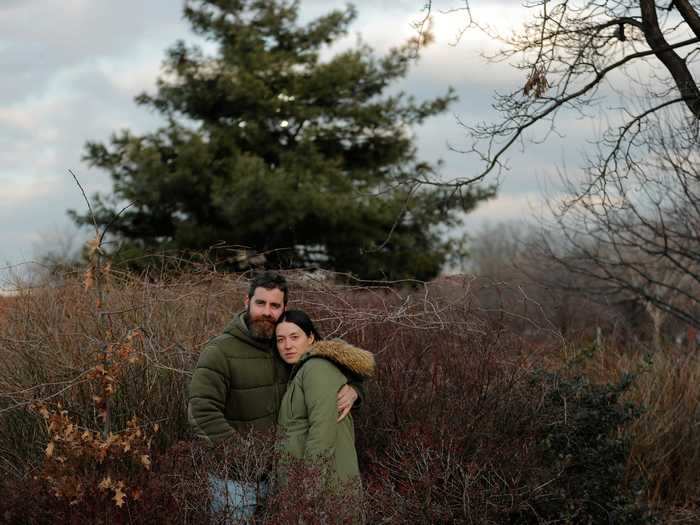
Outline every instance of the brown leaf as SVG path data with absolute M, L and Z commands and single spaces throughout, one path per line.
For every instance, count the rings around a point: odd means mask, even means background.
M 122 482 L 119 482 L 117 486 L 114 487 L 114 494 L 113 498 L 117 506 L 121 508 L 125 502 L 126 494 L 123 490 L 124 486 Z
M 99 250 L 100 246 L 100 241 L 99 237 L 96 236 L 96 237 L 87 241 L 86 244 L 88 251 L 88 256 L 91 257 Z
M 98 486 L 99 489 L 105 491 L 103 490 L 107 490 L 112 487 L 113 483 L 110 476 L 107 477 L 102 479 Z
M 96 454 L 96 458 L 98 462 L 98 463 L 102 463 L 106 458 L 108 450 L 108 448 L 101 447 L 97 450 Z
M 45 453 L 47 458 L 51 458 L 53 454 L 55 447 L 55 443 L 52 441 L 50 441 L 47 446 L 46 449 Z
M 142 465 L 148 470 L 150 470 L 151 465 L 151 461 L 149 456 L 147 455 L 141 455 L 140 458 Z
M 83 283 L 85 291 L 86 290 L 88 290 L 92 288 L 94 284 L 94 282 L 93 271 L 92 268 L 88 269 L 84 275 Z
M 527 96 L 541 97 L 549 87 L 549 84 L 546 78 L 546 73 L 544 68 L 538 65 L 534 66 L 527 80 L 523 89 L 523 93 Z

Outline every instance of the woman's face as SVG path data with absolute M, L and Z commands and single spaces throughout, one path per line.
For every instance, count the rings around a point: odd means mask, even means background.
M 303 330 L 299 326 L 294 323 L 288 322 L 281 322 L 276 327 L 276 339 L 278 352 L 283 360 L 289 364 L 295 364 L 314 342 L 314 338 L 313 334 L 307 336 Z

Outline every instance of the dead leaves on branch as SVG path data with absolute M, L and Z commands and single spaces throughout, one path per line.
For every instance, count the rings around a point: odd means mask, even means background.
M 150 451 L 153 434 L 159 431 L 157 423 L 147 431 L 134 415 L 126 424 L 126 428 L 118 432 L 112 432 L 110 403 L 129 367 L 141 361 L 143 337 L 140 330 L 134 328 L 124 337 L 114 337 L 112 314 L 103 310 L 112 276 L 111 266 L 101 245 L 103 235 L 97 232 L 95 238 L 87 242 L 85 250 L 89 263 L 83 275 L 83 287 L 86 291 L 95 290 L 95 312 L 100 328 L 99 350 L 94 354 L 95 360 L 85 374 L 92 390 L 93 413 L 98 416 L 91 424 L 65 409 L 61 403 L 50 405 L 43 401 L 37 401 L 29 407 L 44 420 L 49 440 L 45 449 L 42 469 L 37 478 L 45 481 L 53 495 L 75 505 L 88 498 L 98 503 L 108 496 L 119 509 L 130 499 L 135 501 L 141 497 L 142 491 L 138 486 L 140 478 L 151 470 L 152 463 Z M 104 428 L 100 432 L 92 428 L 100 419 Z M 84 407 L 86 415 L 90 413 L 90 407 Z
M 550 87 L 546 77 L 546 73 L 544 67 L 539 65 L 534 65 L 523 89 L 524 96 L 531 96 L 537 98 L 542 97 L 548 89 Z
M 119 378 L 123 377 L 129 365 L 140 363 L 142 359 L 142 351 L 138 348 L 143 336 L 139 330 L 132 330 L 124 342 L 108 344 L 100 356 L 100 362 L 88 373 L 88 379 L 94 382 L 101 395 L 96 395 L 92 398 L 102 420 L 106 422 L 108 415 L 108 402 L 116 392 Z
M 151 435 L 159 431 L 158 425 L 153 425 L 148 432 L 134 415 L 126 424 L 126 428 L 118 432 L 97 431 L 83 426 L 59 403 L 51 406 L 44 402 L 38 402 L 30 407 L 45 420 L 49 441 L 45 449 L 45 455 L 41 478 L 47 482 L 55 497 L 67 499 L 71 505 L 77 504 L 87 496 L 98 497 L 108 493 L 117 507 L 122 507 L 127 498 L 136 500 L 141 492 L 137 486 L 128 487 L 123 480 L 137 479 L 133 474 L 137 471 L 151 471 Z M 97 357 L 98 361 L 87 373 L 87 377 L 98 394 L 91 396 L 95 411 L 104 424 L 109 418 L 109 401 L 117 391 L 121 379 L 130 365 L 140 362 L 142 353 L 138 348 L 143 336 L 139 330 L 131 330 L 123 341 L 107 344 Z
M 122 507 L 127 498 L 138 500 L 142 491 L 136 486 L 127 486 L 124 479 L 135 479 L 134 471 L 150 471 L 152 435 L 159 431 L 158 425 L 152 425 L 148 432 L 135 416 L 127 422 L 126 428 L 120 432 L 104 436 L 99 432 L 80 427 L 76 422 L 60 404 L 52 407 L 42 403 L 34 405 L 32 409 L 44 419 L 50 440 L 45 450 L 44 464 L 40 477 L 48 483 L 52 492 L 56 497 L 67 499 L 71 505 L 77 504 L 87 496 L 109 495 L 117 507 Z
M 108 476 L 102 480 L 98 486 L 101 492 L 105 492 L 112 491 L 114 495 L 113 495 L 112 499 L 114 500 L 116 506 L 121 508 L 124 505 L 127 495 L 125 491 L 126 487 L 123 481 L 114 481 Z
M 96 294 L 95 303 L 98 311 L 101 309 L 104 301 L 104 286 L 111 282 L 112 272 L 111 263 L 104 257 L 106 255 L 101 246 L 102 239 L 99 234 L 94 238 L 90 240 L 86 243 L 85 250 L 89 264 L 83 275 L 83 286 L 86 291 L 96 288 Z

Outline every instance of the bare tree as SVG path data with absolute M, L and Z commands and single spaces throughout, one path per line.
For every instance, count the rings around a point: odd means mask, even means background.
M 695 139 L 679 130 L 664 129 L 662 122 L 657 122 L 656 130 L 646 134 L 644 149 L 629 150 L 625 170 L 614 169 L 603 178 L 588 170 L 589 183 L 584 193 L 568 178 L 563 179 L 568 183 L 570 198 L 561 203 L 552 203 L 553 224 L 549 234 L 542 236 L 542 247 L 550 258 L 576 273 L 592 278 L 586 292 L 635 299 L 643 303 L 653 322 L 656 346 L 660 345 L 659 334 L 665 315 L 669 314 L 695 327 L 700 327 L 700 160 L 698 147 L 688 147 Z
M 455 16 L 465 16 L 464 32 L 471 30 L 483 31 L 501 43 L 501 50 L 488 58 L 494 61 L 506 61 L 523 73 L 524 86 L 510 93 L 495 95 L 494 106 L 501 118 L 494 123 L 481 123 L 466 127 L 473 143 L 465 152 L 477 155 L 483 162 L 482 169 L 466 177 L 447 182 L 454 186 L 466 185 L 502 168 L 506 153 L 522 141 L 542 141 L 543 124 L 546 133 L 556 131 L 558 120 L 575 114 L 590 116 L 595 109 L 601 111 L 606 119 L 619 122 L 596 140 L 601 150 L 597 173 L 604 177 L 624 159 L 629 148 L 637 147 L 640 137 L 658 115 L 666 116 L 676 108 L 685 126 L 695 127 L 700 116 L 700 90 L 696 81 L 700 38 L 700 6 L 688 0 L 670 0 L 663 6 L 651 0 L 524 0 L 522 5 L 532 13 L 520 30 L 508 36 L 498 35 L 474 16 L 472 6 L 481 3 L 464 0 L 460 7 L 448 9 Z M 428 1 L 425 6 L 427 13 L 439 8 L 436 2 Z M 611 88 L 615 97 L 615 107 L 611 107 Z M 418 22 L 416 26 L 420 32 L 426 24 Z
M 503 168 L 505 155 L 517 144 L 545 140 L 548 133 L 558 133 L 561 118 L 573 116 L 596 117 L 609 126 L 590 138 L 597 153 L 583 157 L 578 176 L 563 174 L 567 195 L 552 202 L 553 226 L 541 241 L 545 252 L 552 260 L 585 277 L 586 292 L 643 302 L 653 322 L 656 344 L 665 315 L 671 315 L 696 327 L 700 326 L 700 157 L 700 90 L 698 86 L 700 38 L 700 4 L 686 0 L 670 0 L 662 4 L 648 0 L 524 0 L 523 4 L 532 14 L 520 30 L 507 38 L 493 33 L 478 20 L 472 8 L 479 2 L 466 1 L 456 10 L 466 18 L 465 30 L 482 30 L 501 42 L 502 48 L 491 60 L 506 60 L 523 73 L 524 87 L 510 93 L 495 96 L 494 105 L 500 120 L 466 127 L 472 142 L 466 153 L 476 154 L 483 162 L 481 170 L 466 178 L 448 182 L 457 188 Z M 428 11 L 438 2 L 428 2 Z
M 521 223 L 511 222 L 502 222 L 495 224 L 486 224 L 474 235 L 469 237 L 469 256 L 472 271 L 479 276 L 503 280 L 513 280 L 513 271 L 514 265 L 520 254 L 526 248 L 526 241 L 533 236 L 534 231 L 528 228 Z

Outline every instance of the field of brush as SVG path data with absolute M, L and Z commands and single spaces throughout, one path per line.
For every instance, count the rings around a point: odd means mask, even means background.
M 366 287 L 289 272 L 291 306 L 308 310 L 326 337 L 341 337 L 376 354 L 378 375 L 366 383 L 367 397 L 354 416 L 364 494 L 361 502 L 345 502 L 341 496 L 314 492 L 301 475 L 293 493 L 274 493 L 256 523 L 343 522 L 340 506 L 353 504 L 366 523 L 648 523 L 697 523 L 700 491 L 700 365 L 697 355 L 675 348 L 653 354 L 643 345 L 595 341 L 585 333 L 564 336 L 545 308 L 518 289 L 465 277 L 443 278 L 434 282 Z M 205 342 L 220 331 L 241 305 L 247 286 L 245 276 L 197 270 L 161 281 L 110 273 L 96 282 L 93 275 L 76 275 L 45 286 L 20 289 L 16 296 L 0 299 L 0 523 L 164 523 L 217 523 L 217 517 L 208 513 L 207 473 L 215 470 L 239 477 L 256 476 L 268 466 L 269 436 L 244 437 L 217 450 L 202 447 L 188 430 L 186 410 L 189 375 Z M 581 323 L 586 305 L 568 307 Z

